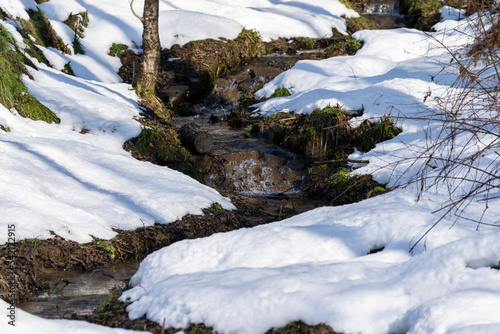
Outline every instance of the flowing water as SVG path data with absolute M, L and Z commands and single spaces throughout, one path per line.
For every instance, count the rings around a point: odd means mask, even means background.
M 388 29 L 404 27 L 406 26 L 406 17 L 400 13 L 400 7 L 399 2 L 390 0 L 375 0 L 373 1 L 368 1 L 365 6 L 364 10 L 361 14 L 365 17 L 373 21 L 377 24 L 378 29 Z
M 262 85 L 280 72 L 293 66 L 299 55 L 271 55 L 242 68 L 239 74 L 224 82 L 220 82 L 215 94 L 202 108 L 205 112 L 198 116 L 177 118 L 173 121 L 180 127 L 183 123 L 196 123 L 203 130 L 210 133 L 214 141 L 211 153 L 213 158 L 208 161 L 207 172 L 204 182 L 210 185 L 218 186 L 250 196 L 247 201 L 254 200 L 264 204 L 267 210 L 278 217 L 301 213 L 326 204 L 316 201 L 308 200 L 299 196 L 304 180 L 307 166 L 304 158 L 257 138 L 251 138 L 247 129 L 231 130 L 226 122 L 215 123 L 209 122 L 209 115 L 225 119 L 236 103 L 235 96 L 239 96 L 238 85 L 255 89 L 255 85 Z M 113 289 L 124 289 L 140 263 L 119 263 L 114 265 L 83 273 L 77 272 L 46 271 L 43 278 L 52 286 L 50 292 L 40 294 L 32 301 L 23 303 L 20 308 L 33 314 L 48 318 L 70 318 L 90 315 Z M 363 15 L 377 22 L 381 28 L 391 28 L 404 26 L 404 16 L 400 15 L 397 2 L 378 0 L 368 3 Z M 321 52 L 321 50 L 314 50 L 308 52 Z M 213 103 L 218 103 L 216 108 Z M 214 166 L 213 161 L 218 161 Z

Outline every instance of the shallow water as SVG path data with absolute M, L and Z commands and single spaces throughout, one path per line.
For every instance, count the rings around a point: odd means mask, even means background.
M 50 293 L 45 292 L 37 295 L 35 300 L 24 303 L 18 306 L 25 311 L 45 318 L 58 319 L 64 318 L 67 319 L 77 316 L 84 316 L 91 315 L 96 308 L 101 304 L 106 295 L 110 294 L 115 289 L 122 289 L 126 287 L 130 279 L 139 267 L 139 263 L 120 263 L 112 266 L 108 266 L 88 272 L 66 271 L 46 270 L 42 277 L 48 282 L 51 287 Z
M 273 181 L 262 179 L 255 181 L 255 173 L 247 175 L 238 174 L 225 176 L 234 186 L 234 190 L 244 194 L 249 202 L 264 203 L 264 210 L 279 219 L 302 213 L 329 204 L 319 201 L 305 199 L 300 196 L 302 182 L 288 183 L 278 183 L 276 175 L 288 169 L 300 174 L 302 180 L 306 165 L 300 157 L 261 139 L 250 137 L 246 129 L 234 130 L 229 128 L 226 122 L 213 124 L 209 122 L 209 115 L 215 115 L 220 118 L 226 118 L 235 106 L 221 105 L 215 109 L 209 105 L 202 107 L 206 112 L 194 117 L 175 118 L 174 123 L 179 127 L 185 123 L 195 123 L 211 134 L 214 140 L 212 154 L 222 159 L 229 155 L 251 156 L 257 152 L 260 160 L 251 163 L 260 164 L 261 171 L 276 170 Z M 91 315 L 94 311 L 114 289 L 124 289 L 139 267 L 139 263 L 120 263 L 87 272 L 65 271 L 47 271 L 42 276 L 51 286 L 50 292 L 38 294 L 34 300 L 24 303 L 19 306 L 23 310 L 42 317 L 54 319 L 81 317 Z M 400 15 L 394 1 L 375 1 L 370 3 L 363 15 L 376 21 L 380 27 L 387 29 L 404 26 L 404 17 Z M 259 62 L 277 62 L 285 69 L 292 67 L 298 59 L 298 55 L 274 54 L 263 57 Z M 233 170 L 244 172 L 252 167 L 242 159 L 233 161 Z M 323 50 L 313 50 L 308 52 L 320 52 Z M 278 160 L 283 164 L 275 164 Z

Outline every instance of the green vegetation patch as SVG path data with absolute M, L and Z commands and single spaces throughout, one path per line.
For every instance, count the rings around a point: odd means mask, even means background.
M 350 175 L 352 169 L 348 167 L 348 162 L 356 162 L 363 163 L 363 161 L 353 161 L 348 159 L 349 155 L 357 148 L 364 152 L 370 151 L 378 143 L 392 139 L 401 132 L 391 121 L 388 116 L 373 120 L 365 120 L 357 127 L 352 127 L 349 122 L 354 117 L 361 115 L 364 110 L 347 110 L 341 105 L 336 105 L 314 110 L 310 115 L 296 115 L 288 113 L 277 113 L 251 126 L 251 133 L 268 138 L 292 151 L 303 154 L 310 160 L 311 166 L 309 170 L 307 183 L 304 191 L 307 197 L 325 199 L 336 205 L 356 202 L 385 192 L 385 188 L 372 180 L 371 176 L 363 175 Z
M 314 49 L 315 45 L 315 44 L 314 40 L 308 37 L 298 37 L 294 39 L 299 43 L 300 48 L 306 50 Z
M 360 30 L 371 30 L 376 28 L 376 26 L 375 22 L 363 16 L 359 16 L 361 17 L 353 18 L 345 18 L 346 23 L 348 32 L 352 34 Z
M 56 115 L 28 93 L 26 86 L 22 83 L 22 74 L 28 74 L 25 68 L 25 64 L 34 66 L 17 48 L 15 41 L 12 35 L 5 30 L 1 25 L 0 27 L 0 103 L 4 105 L 7 109 L 15 108 L 21 116 L 30 118 L 34 120 L 42 120 L 49 123 L 59 123 L 60 121 Z M 17 50 L 12 49 L 13 45 Z
M 152 128 L 144 126 L 139 136 L 133 139 L 129 142 L 131 145 L 127 147 L 134 155 L 138 155 L 142 160 L 148 157 L 154 160 L 153 162 L 164 166 L 180 160 L 185 160 L 186 156 L 180 153 L 180 143 L 175 133 L 173 132 L 163 130 L 159 128 Z
M 353 203 L 385 193 L 386 189 L 372 179 L 371 175 L 354 175 L 350 173 L 354 170 L 346 167 L 341 167 L 331 164 L 320 164 L 309 167 L 308 174 L 308 182 L 305 191 L 306 195 L 313 198 L 320 198 L 329 201 L 331 205 L 341 205 Z
M 128 141 L 124 145 L 124 149 L 131 152 L 134 157 L 139 160 L 146 161 L 162 166 L 167 166 L 173 169 L 177 170 L 194 178 L 200 180 L 201 177 L 199 172 L 191 161 L 191 156 L 187 150 L 181 145 L 177 131 L 170 125 L 160 125 L 152 127 L 143 126 L 140 135 Z
M 363 43 L 351 37 L 348 37 L 344 40 L 336 41 L 329 46 L 327 48 L 324 52 L 324 57 L 326 58 L 343 55 L 354 55 L 363 45 Z
M 211 92 L 216 78 L 227 73 L 233 69 L 237 68 L 240 64 L 252 59 L 256 59 L 262 57 L 266 52 L 266 48 L 259 33 L 254 30 L 243 29 L 235 40 L 217 40 L 211 39 L 189 42 L 181 48 L 177 48 L 175 54 L 187 67 L 200 74 L 200 94 L 203 95 Z
M 251 126 L 251 133 L 273 139 L 274 142 L 296 152 L 304 154 L 311 159 L 341 159 L 352 153 L 354 146 L 365 153 L 374 148 L 376 144 L 393 138 L 401 132 L 391 121 L 388 116 L 377 120 L 364 120 L 359 127 L 353 128 L 348 122 L 356 115 L 361 115 L 364 110 L 354 110 L 346 111 L 342 105 L 338 104 L 334 106 L 328 106 L 322 109 L 315 109 L 310 115 L 296 115 L 288 113 L 277 113 Z
M 378 122 L 372 122 L 368 120 L 363 121 L 361 125 L 354 130 L 356 142 L 356 146 L 362 151 L 365 152 L 369 151 L 374 148 L 376 144 L 393 138 L 399 134 L 402 131 L 394 125 L 389 118 L 386 116 L 381 118 Z
M 286 97 L 291 96 L 289 89 L 285 88 L 280 88 L 276 90 L 271 94 L 270 98 L 282 97 Z
M 109 49 L 108 54 L 108 55 L 122 57 L 129 48 L 127 45 L 118 43 L 112 43 L 112 44 Z
M 84 37 L 84 28 L 88 27 L 89 20 L 89 16 L 87 11 L 75 14 L 71 13 L 68 18 L 63 22 L 67 25 L 75 32 L 74 38 L 72 43 L 75 53 L 80 54 L 85 54 L 84 46 L 80 43 L 80 39 Z
M 410 26 L 418 29 L 425 30 L 429 30 L 431 26 L 438 22 L 440 18 L 439 10 L 442 8 L 443 4 L 442 0 L 407 0 L 405 8 L 408 14 L 408 22 Z
M 28 20 L 21 19 L 20 22 L 22 26 L 29 34 L 35 38 L 37 44 L 46 47 L 52 47 L 57 49 L 67 54 L 71 54 L 71 50 L 65 45 L 63 41 L 57 34 L 53 28 L 45 14 L 41 9 L 35 10 L 30 9 L 28 12 L 30 19 Z

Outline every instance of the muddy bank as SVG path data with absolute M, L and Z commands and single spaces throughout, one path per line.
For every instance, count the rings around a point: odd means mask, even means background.
M 36 239 L 24 240 L 15 244 L 16 258 L 9 258 L 7 245 L 0 246 L 0 282 L 14 282 L 16 287 L 14 295 L 9 295 L 7 284 L 1 284 L 1 298 L 7 301 L 19 303 L 31 298 L 38 291 L 44 291 L 50 288 L 43 277 L 45 269 L 64 271 L 89 271 L 101 268 L 105 264 L 125 262 L 135 262 L 139 261 L 152 252 L 180 240 L 205 237 L 214 234 L 276 221 L 297 213 L 298 211 L 283 202 L 281 211 L 279 207 L 272 208 L 267 204 L 269 199 L 253 199 L 235 195 L 230 197 L 237 209 L 233 211 L 225 211 L 216 205 L 204 210 L 204 216 L 189 215 L 180 220 L 168 225 L 157 225 L 149 227 L 140 228 L 134 231 L 117 230 L 118 235 L 111 240 L 96 240 L 90 243 L 82 244 L 65 240 L 57 236 L 49 240 L 40 240 Z

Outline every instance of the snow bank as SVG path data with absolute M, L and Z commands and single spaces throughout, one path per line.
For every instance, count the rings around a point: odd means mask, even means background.
M 105 84 L 72 77 L 39 63 L 39 70 L 29 70 L 34 80 L 25 77 L 24 82 L 31 93 L 58 115 L 62 122 L 58 125 L 22 118 L 13 110 L 9 111 L 0 105 L 0 124 L 10 132 L 0 131 L 0 159 L 1 163 L 0 184 L 0 206 L 3 224 L 16 224 L 16 239 L 35 238 L 44 239 L 53 237 L 51 231 L 67 239 L 83 243 L 92 241 L 94 237 L 109 239 L 116 235 L 115 228 L 128 230 L 160 223 L 170 223 L 188 214 L 202 214 L 202 210 L 217 201 L 227 209 L 234 209 L 233 205 L 211 188 L 204 186 L 182 173 L 148 163 L 138 161 L 121 147 L 125 141 L 138 135 L 141 131 L 140 124 L 134 119 L 141 116 L 134 91 L 127 84 Z M 6 243 L 7 234 L 0 236 L 0 243 Z
M 134 302 L 128 307 L 130 317 L 134 319 L 146 314 L 149 319 L 178 327 L 186 326 L 190 323 L 203 322 L 220 332 L 262 333 L 273 327 L 283 326 L 291 321 L 301 320 L 311 324 L 326 323 L 336 331 L 348 333 L 442 333 L 467 326 L 472 330 L 481 325 L 500 324 L 500 320 L 495 303 L 499 301 L 500 277 L 499 271 L 488 267 L 497 265 L 500 260 L 499 231 L 493 230 L 479 234 L 465 225 L 457 226 L 450 230 L 451 222 L 445 221 L 425 241 L 426 252 L 420 247 L 415 255 L 408 254 L 408 245 L 434 221 L 435 217 L 431 213 L 441 199 L 437 196 L 430 201 L 416 201 L 410 190 L 397 190 L 390 194 L 347 206 L 318 209 L 278 223 L 216 235 L 205 239 L 180 242 L 156 252 L 147 257 L 131 281 L 133 288 L 122 295 L 121 300 Z M 463 314 L 465 299 L 476 297 L 487 303 L 477 309 L 468 308 L 468 318 L 457 317 L 457 312 Z M 385 250 L 374 254 L 368 253 L 381 247 Z M 447 299 L 457 300 L 456 305 Z
M 209 38 L 217 39 L 221 38 L 230 39 L 236 38 L 243 28 L 257 30 L 266 41 L 280 37 L 289 37 L 300 36 L 318 38 L 332 36 L 332 27 L 345 35 L 346 31 L 345 21 L 340 16 L 355 17 L 359 16 L 355 11 L 348 9 L 337 0 L 323 0 L 319 1 L 299 0 L 295 1 L 247 0 L 234 1 L 194 0 L 160 0 L 160 39 L 163 48 L 169 48 L 176 43 L 182 45 L 190 41 Z M 116 73 L 121 65 L 119 59 L 108 55 L 109 48 L 114 43 L 127 44 L 131 49 L 140 50 L 142 43 L 142 23 L 132 14 L 128 1 L 104 0 L 52 0 L 38 5 L 46 14 L 58 34 L 62 37 L 65 44 L 73 51 L 72 43 L 74 34 L 63 22 L 72 13 L 89 12 L 89 26 L 84 30 L 85 37 L 80 40 L 85 50 L 85 55 L 65 55 L 56 50 L 49 51 L 44 49 L 46 56 L 55 68 L 61 70 L 70 61 L 75 73 L 78 77 L 105 82 L 122 82 Z M 0 0 L 0 6 L 14 16 L 29 19 L 26 10 L 30 8 L 37 9 L 34 0 Z M 136 0 L 134 4 L 135 11 L 141 16 L 144 4 L 144 0 Z
M 433 186 L 419 195 L 418 185 L 410 185 L 352 205 L 316 209 L 281 222 L 178 243 L 157 251 L 146 258 L 131 281 L 132 288 L 122 295 L 121 300 L 131 302 L 127 309 L 132 319 L 144 316 L 160 323 L 165 319 L 168 325 L 182 327 L 192 323 L 203 322 L 220 332 L 257 334 L 299 319 L 309 324 L 326 323 L 338 332 L 372 334 L 395 333 L 495 333 L 500 327 L 500 274 L 498 268 L 500 262 L 499 229 L 474 224 L 451 215 L 441 216 L 443 206 L 449 199 L 447 189 Z M 293 94 L 289 97 L 271 99 L 259 105 L 261 113 L 268 115 L 284 109 L 300 113 L 338 103 L 349 109 L 365 109 L 364 115 L 352 122 L 354 126 L 364 119 L 377 119 L 389 113 L 404 133 L 366 153 L 358 152 L 351 157 L 371 161 L 356 172 L 373 174 L 375 179 L 394 187 L 413 181 L 417 170 L 423 162 L 416 158 L 442 124 L 406 118 L 419 116 L 437 106 L 436 99 L 423 100 L 429 90 L 433 96 L 442 96 L 457 76 L 452 70 L 441 71 L 451 57 L 435 40 L 440 40 L 453 49 L 468 41 L 461 32 L 468 31 L 464 22 L 446 21 L 439 28 L 453 27 L 430 36 L 416 30 L 360 31 L 355 36 L 366 43 L 356 56 L 334 58 L 321 61 L 301 61 L 268 84 L 258 94 L 267 97 L 278 88 L 289 88 Z M 496 224 L 500 215 L 500 198 L 490 200 L 488 211 L 482 217 L 486 223 Z M 471 202 L 467 210 L 474 218 L 483 215 L 484 203 Z M 424 234 L 424 239 L 409 254 L 409 249 Z M 482 167 L 491 162 L 485 158 Z

